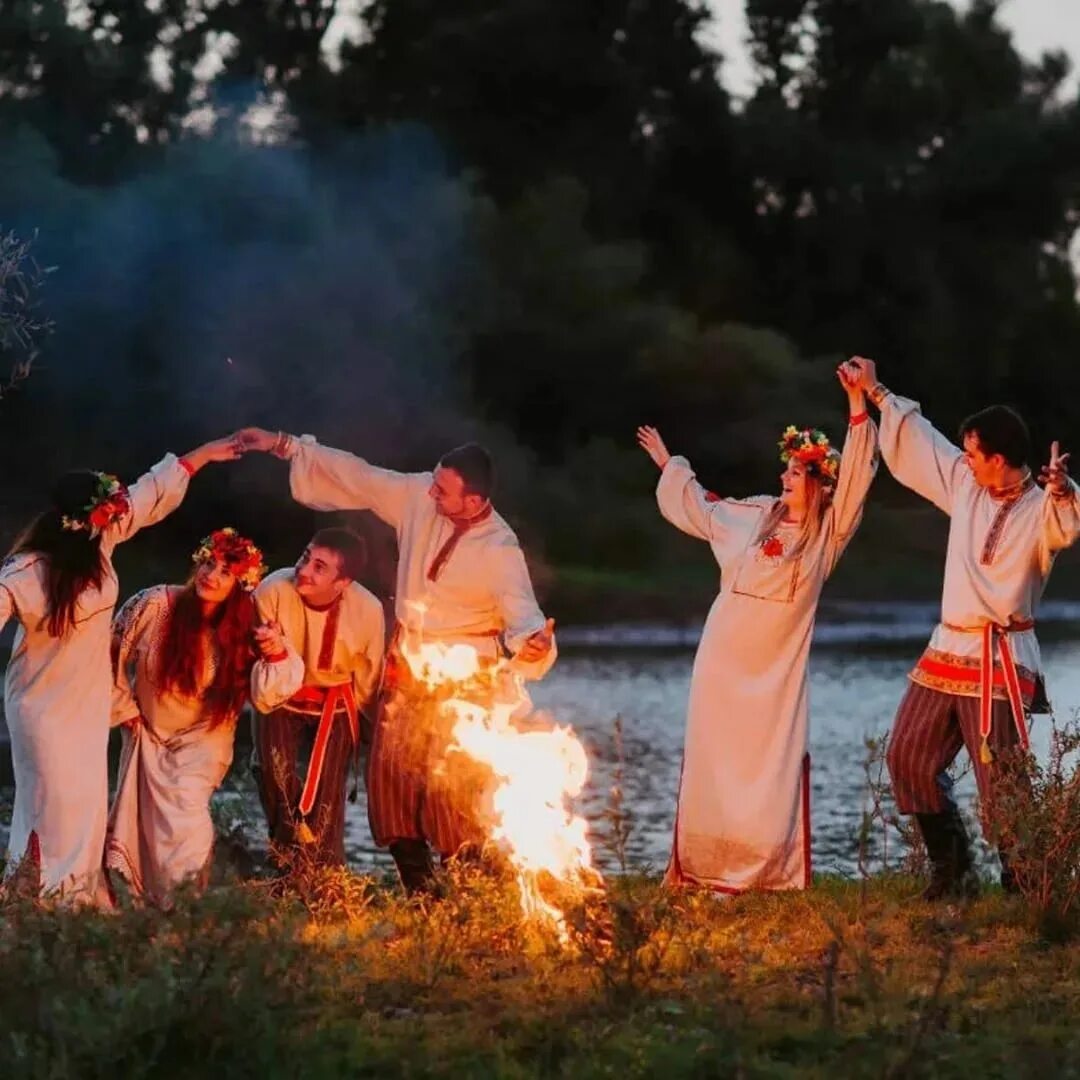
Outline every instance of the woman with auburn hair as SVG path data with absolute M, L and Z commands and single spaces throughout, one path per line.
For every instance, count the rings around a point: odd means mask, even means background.
M 109 655 L 110 623 L 119 588 L 111 557 L 116 546 L 171 513 L 183 500 L 191 476 L 209 462 L 232 460 L 243 452 L 232 438 L 210 442 L 181 458 L 168 454 L 128 489 L 112 475 L 88 471 L 70 472 L 61 477 L 51 492 L 51 506 L 27 527 L 0 568 L 0 628 L 12 617 L 19 621 L 6 673 L 4 699 L 15 779 L 15 797 L 5 877 L 18 889 L 49 895 L 71 904 L 108 904 L 101 864 L 107 817 L 107 751 L 111 682 Z
M 192 556 L 195 569 L 184 586 L 159 585 L 134 595 L 123 607 L 112 624 L 115 673 L 113 721 L 125 725 L 123 754 L 116 798 L 110 815 L 105 866 L 122 874 L 135 894 L 158 904 L 167 904 L 172 890 L 187 879 L 204 885 L 215 837 L 208 804 L 231 764 L 237 718 L 249 699 L 262 711 L 273 710 L 299 690 L 304 678 L 304 663 L 275 624 L 258 625 L 252 591 L 267 571 L 259 548 L 228 526 L 206 537 Z
M 709 543 L 722 572 L 721 589 L 709 613 L 694 662 L 673 849 L 666 880 L 670 884 L 701 885 L 722 893 L 803 888 L 810 884 L 810 843 L 807 661 L 820 591 L 858 526 L 877 463 L 877 432 L 867 413 L 857 370 L 848 362 L 837 370 L 849 400 L 849 425 L 842 456 L 819 430 L 787 428 L 779 444 L 784 468 L 781 495 L 724 500 L 702 488 L 685 458 L 671 456 L 655 428 L 640 427 L 637 440 L 663 472 L 656 493 L 662 515 L 682 531 Z

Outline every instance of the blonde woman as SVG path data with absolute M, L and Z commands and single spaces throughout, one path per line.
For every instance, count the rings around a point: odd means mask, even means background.
M 683 766 L 668 883 L 704 886 L 723 893 L 806 888 L 811 881 L 810 847 L 807 662 L 820 591 L 858 526 L 877 463 L 877 431 L 867 414 L 857 369 L 848 362 L 837 371 L 849 401 L 849 425 L 842 456 L 818 430 L 788 428 L 781 440 L 781 495 L 739 499 L 721 498 L 703 489 L 685 458 L 671 456 L 655 428 L 639 428 L 637 441 L 662 471 L 656 497 L 663 516 L 683 532 L 709 543 L 722 572 L 721 588 L 707 618 L 693 668 Z

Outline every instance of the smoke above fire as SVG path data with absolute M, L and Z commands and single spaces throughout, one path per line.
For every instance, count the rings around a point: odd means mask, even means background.
M 35 378 L 0 424 L 0 437 L 29 464 L 27 484 L 72 465 L 101 461 L 121 472 L 143 467 L 158 454 L 251 423 L 296 430 L 405 466 L 429 466 L 434 454 L 478 433 L 458 367 L 474 279 L 485 272 L 470 238 L 470 216 L 478 202 L 465 180 L 451 176 L 437 141 L 422 129 L 407 126 L 341 141 L 333 149 L 253 145 L 227 133 L 164 148 L 154 168 L 106 190 L 76 186 L 59 175 L 48 144 L 27 129 L 0 139 L 0 223 L 35 238 L 37 260 L 57 267 L 44 298 L 57 329 Z

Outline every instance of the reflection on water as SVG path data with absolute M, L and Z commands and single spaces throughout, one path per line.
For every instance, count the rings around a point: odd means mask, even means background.
M 628 852 L 632 864 L 662 869 L 668 855 L 681 757 L 692 654 L 691 648 L 567 648 L 548 677 L 530 688 L 536 705 L 549 711 L 558 722 L 571 724 L 587 744 L 593 773 L 581 807 L 590 821 L 602 829 L 616 762 L 612 721 L 621 716 L 623 733 L 623 808 L 630 821 Z M 905 686 L 905 675 L 922 648 L 923 640 L 899 645 L 854 648 L 846 643 L 815 646 L 811 659 L 811 721 L 813 853 L 815 870 L 849 873 L 856 871 L 857 837 L 866 797 L 865 740 L 886 732 Z M 1043 655 L 1050 693 L 1059 716 L 1065 718 L 1080 705 L 1080 640 L 1043 641 Z M 351 860 L 359 867 L 390 865 L 387 855 L 372 848 L 362 790 L 356 803 L 347 804 L 347 843 Z M 233 771 L 239 778 L 245 773 L 250 742 L 244 725 Z M 1045 718 L 1037 718 L 1032 742 L 1045 760 L 1049 726 Z M 4 801 L 3 785 L 10 782 L 10 758 L 6 747 L 0 750 L 0 801 Z M 962 778 L 957 793 L 969 805 L 975 788 L 970 773 Z M 597 860 L 607 869 L 615 866 L 611 849 L 596 841 Z M 258 818 L 254 797 L 251 817 Z

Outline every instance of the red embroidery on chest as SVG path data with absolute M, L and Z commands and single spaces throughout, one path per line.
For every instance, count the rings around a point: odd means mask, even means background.
M 764 540 L 761 545 L 761 550 L 764 556 L 768 558 L 778 558 L 783 556 L 785 550 L 782 542 L 776 535 L 771 535 Z

